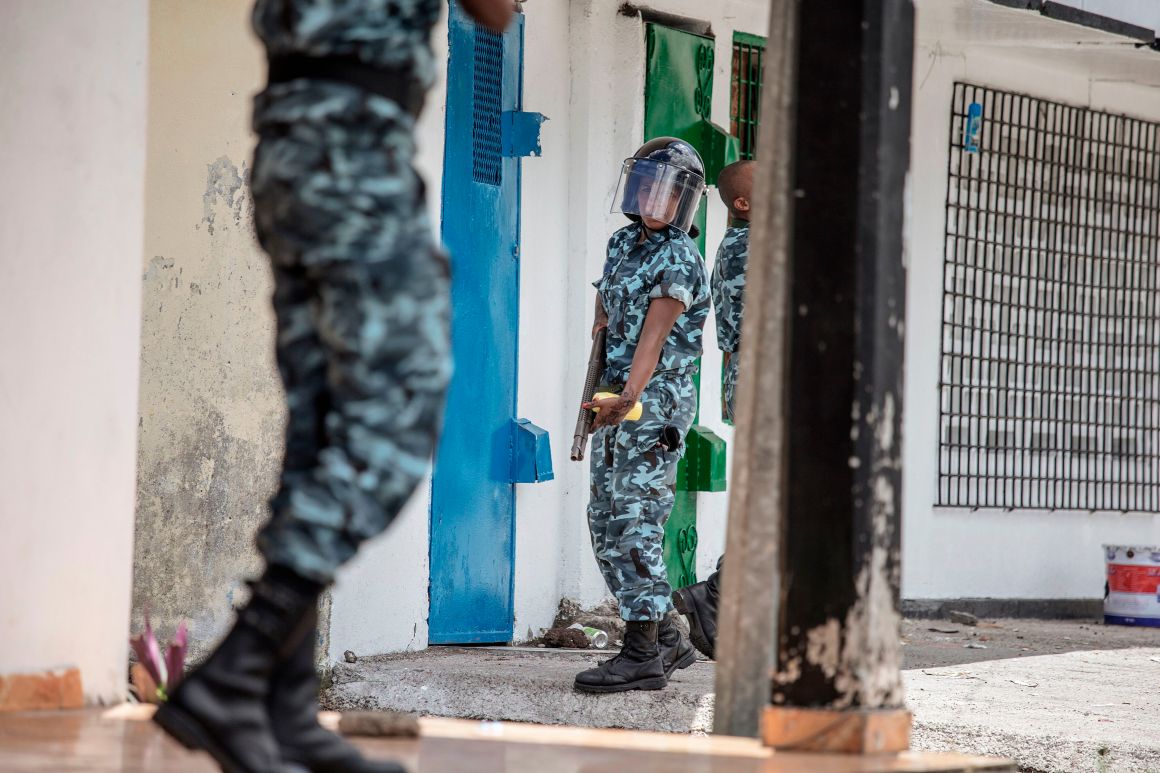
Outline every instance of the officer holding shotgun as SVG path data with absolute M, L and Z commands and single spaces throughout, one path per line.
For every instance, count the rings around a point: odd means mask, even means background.
M 617 396 L 588 401 L 583 406 L 596 412 L 591 443 L 591 494 L 588 516 L 594 552 L 608 588 L 616 598 L 627 627 L 622 652 L 576 677 L 575 689 L 594 693 L 663 688 L 674 672 L 695 662 L 695 652 L 673 623 L 671 593 L 662 556 L 663 528 L 673 506 L 676 468 L 698 405 L 693 378 L 702 349 L 703 327 L 711 307 L 707 267 L 688 233 L 705 188 L 703 161 L 693 147 L 684 141 L 664 136 L 647 143 L 624 162 L 613 211 L 623 212 L 633 222 L 611 236 L 602 278 L 597 281 L 594 339 L 602 330 L 606 339 L 603 384 Z M 625 421 L 640 401 L 644 411 L 637 421 Z

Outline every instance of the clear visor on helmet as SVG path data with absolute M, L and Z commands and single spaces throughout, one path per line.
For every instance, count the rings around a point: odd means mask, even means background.
M 655 228 L 658 223 L 671 225 L 687 233 L 691 226 L 705 187 L 703 178 L 682 168 L 645 158 L 631 158 L 625 160 L 611 211 L 640 217 L 647 226 Z

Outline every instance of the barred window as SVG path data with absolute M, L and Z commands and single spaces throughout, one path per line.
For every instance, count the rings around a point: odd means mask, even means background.
M 764 50 L 766 42 L 765 38 L 736 31 L 734 35 L 731 81 L 730 133 L 739 139 L 741 160 L 751 160 L 755 157 L 756 143 L 760 118 L 760 105 Z
M 952 102 L 944 273 L 940 391 L 939 506 L 980 508 L 1160 512 L 1160 176 L 1160 124 L 956 82 Z

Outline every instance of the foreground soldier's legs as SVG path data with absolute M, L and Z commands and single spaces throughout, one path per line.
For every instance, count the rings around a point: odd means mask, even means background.
M 438 431 L 449 370 L 448 275 L 446 260 L 434 249 L 421 184 L 411 167 L 413 114 L 395 102 L 342 83 L 300 78 L 273 86 L 256 99 L 255 127 L 260 137 L 253 174 L 256 228 L 274 266 L 278 361 L 290 410 L 284 473 L 258 544 L 268 569 L 222 645 L 180 685 L 155 718 L 184 744 L 209 751 L 226 771 L 308 770 L 388 773 L 401 770 L 396 764 L 365 761 L 353 747 L 317 725 L 317 681 L 313 666 L 318 595 L 363 541 L 385 530 L 425 473 Z
M 154 715 L 154 720 L 183 745 L 210 753 L 226 773 L 287 773 L 301 769 L 287 765 L 272 733 L 265 702 L 271 678 L 288 642 L 301 639 L 304 619 L 316 608 L 321 585 L 309 581 L 284 568 L 272 565 L 252 588 L 252 597 L 223 641 L 200 667 L 188 674 Z
M 320 680 L 315 669 L 315 646 L 317 639 L 317 609 L 306 637 L 282 661 L 271 677 L 271 685 L 267 706 L 274 736 L 285 760 L 305 766 L 308 770 L 332 773 L 383 773 L 399 770 L 394 764 L 364 760 L 355 747 L 320 725 L 318 721 Z

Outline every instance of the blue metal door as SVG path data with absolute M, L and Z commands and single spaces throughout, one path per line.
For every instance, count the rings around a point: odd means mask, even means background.
M 504 149 L 504 125 L 521 109 L 523 18 L 520 14 L 503 36 L 476 27 L 453 1 L 449 17 L 449 58 L 441 235 L 453 259 L 452 328 L 455 371 L 449 391 L 445 423 L 434 470 L 430 530 L 430 594 L 429 641 L 433 644 L 507 642 L 512 639 L 514 548 L 513 422 L 516 409 L 519 276 L 519 219 L 520 161 Z

